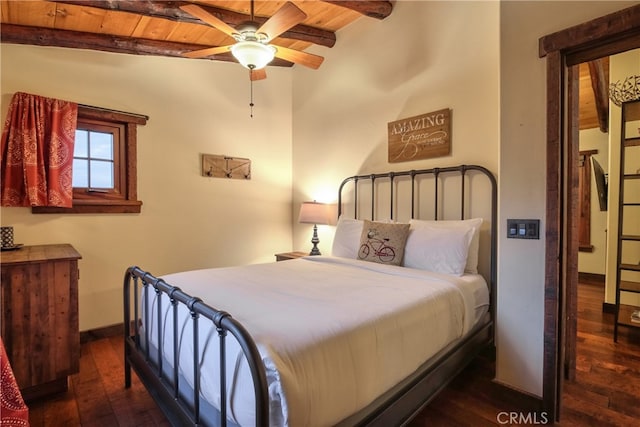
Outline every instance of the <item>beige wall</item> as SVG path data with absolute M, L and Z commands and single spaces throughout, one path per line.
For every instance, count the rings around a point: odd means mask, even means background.
M 33 215 L 28 208 L 4 208 L 0 210 L 2 224 L 15 226 L 15 242 L 25 244 L 70 243 L 84 256 L 80 263 L 80 329 L 85 330 L 122 322 L 122 280 L 125 268 L 135 264 L 156 274 L 213 266 L 222 266 L 274 260 L 273 253 L 291 249 L 291 72 L 287 69 L 270 69 L 268 80 L 254 84 L 254 118 L 249 117 L 249 87 L 248 74 L 236 64 L 208 61 L 122 55 L 79 50 L 1 44 L 2 117 L 4 121 L 12 93 L 22 91 L 70 100 L 86 104 L 149 115 L 148 123 L 138 130 L 138 194 L 143 203 L 142 214 L 97 215 Z M 252 162 L 252 179 L 248 181 L 200 177 L 200 153 L 219 154 L 250 158 Z

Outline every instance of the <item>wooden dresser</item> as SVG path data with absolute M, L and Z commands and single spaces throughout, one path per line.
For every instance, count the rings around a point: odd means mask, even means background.
M 82 256 L 69 244 L 26 246 L 14 251 L 3 251 L 0 256 L 1 272 L 1 333 L 15 377 L 25 400 L 32 400 L 49 394 L 68 390 L 68 376 L 79 371 L 80 348 L 78 306 L 78 261 Z

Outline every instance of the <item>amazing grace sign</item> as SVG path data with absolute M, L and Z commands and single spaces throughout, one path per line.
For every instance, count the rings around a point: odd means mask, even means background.
M 450 128 L 451 130 L 450 109 L 445 109 L 388 123 L 388 162 L 393 163 L 438 157 L 449 155 L 451 150 Z

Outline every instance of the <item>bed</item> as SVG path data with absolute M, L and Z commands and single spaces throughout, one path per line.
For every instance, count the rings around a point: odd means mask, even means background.
M 492 350 L 496 288 L 496 180 L 489 170 L 475 164 L 450 167 L 352 176 L 342 181 L 338 193 L 338 221 L 331 254 L 278 262 L 174 273 L 158 278 L 138 267 L 129 267 L 124 278 L 125 386 L 130 387 L 132 368 L 173 425 L 241 426 L 404 425 L 482 350 Z

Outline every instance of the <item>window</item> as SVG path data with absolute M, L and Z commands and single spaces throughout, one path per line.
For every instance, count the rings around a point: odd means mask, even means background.
M 80 199 L 93 192 L 109 193 L 119 198 L 121 194 L 120 187 L 121 183 L 119 166 L 125 157 L 120 150 L 125 145 L 120 142 L 124 130 L 122 126 L 111 126 L 103 121 L 78 121 L 75 139 L 73 161 L 73 177 L 74 199 Z
M 73 208 L 41 207 L 32 207 L 33 213 L 140 213 L 142 202 L 137 199 L 136 146 L 137 126 L 146 124 L 147 117 L 143 116 L 79 105 L 73 157 Z
M 91 126 L 78 126 L 75 135 L 75 142 L 73 160 L 73 188 L 78 188 L 86 190 L 94 189 L 100 191 L 111 191 L 116 189 L 117 182 L 114 167 L 120 163 L 119 153 L 120 151 L 119 128 L 94 130 Z

